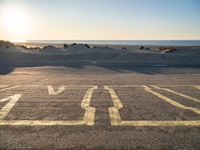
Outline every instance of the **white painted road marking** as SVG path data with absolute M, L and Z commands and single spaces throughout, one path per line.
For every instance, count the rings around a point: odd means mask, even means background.
M 200 90 L 200 86 L 199 85 L 197 86 L 192 86 L 195 88 L 199 90 Z
M 85 111 L 84 115 L 82 120 L 3 120 L 8 114 L 15 104 L 20 97 L 22 95 L 18 94 L 14 95 L 15 96 L 8 97 L 4 99 L 0 100 L 0 102 L 2 102 L 10 100 L 2 109 L 0 112 L 0 125 L 9 125 L 13 126 L 17 125 L 22 126 L 50 126 L 59 125 L 66 126 L 83 125 L 87 125 L 91 126 L 95 124 L 94 123 L 96 109 L 90 106 L 90 103 L 92 96 L 94 90 L 97 89 L 97 86 L 93 86 L 93 87 L 88 89 L 81 103 L 81 109 L 82 107 Z
M 0 92 L 12 89 L 17 88 L 22 86 L 23 85 L 18 85 L 16 86 L 10 87 L 2 89 L 0 89 Z
M 193 112 L 200 115 L 200 110 L 196 108 L 192 107 L 189 107 L 179 103 L 173 100 L 172 99 L 165 96 L 157 92 L 153 91 L 150 87 L 146 86 L 143 86 L 145 91 L 146 91 L 152 94 L 153 95 L 157 96 L 158 97 L 168 103 L 178 108 L 179 108 L 192 111 Z
M 81 107 L 85 110 L 84 116 L 83 116 L 82 120 L 4 120 L 8 114 L 12 109 L 16 103 L 17 101 L 21 96 L 21 94 L 17 94 L 0 100 L 0 102 L 4 102 L 9 101 L 0 111 L 0 125 L 23 126 L 50 126 L 59 125 L 64 126 L 85 125 L 89 125 L 91 126 L 95 124 L 94 119 L 95 121 L 95 118 L 96 108 L 90 106 L 90 102 L 92 97 L 93 91 L 99 87 L 96 86 L 92 86 L 92 87 L 88 89 L 81 103 Z M 104 89 L 108 90 L 112 99 L 114 106 L 109 108 L 109 114 L 111 122 L 111 125 L 116 126 L 200 126 L 200 120 L 177 121 L 140 121 L 134 120 L 126 121 L 122 120 L 119 110 L 123 108 L 123 104 L 122 104 L 120 99 L 115 90 L 107 86 L 104 86 Z M 153 91 L 151 87 L 138 85 L 124 85 L 126 86 L 120 85 L 122 86 L 114 86 L 123 88 L 128 87 L 143 87 L 145 91 L 154 95 L 158 97 L 168 103 L 178 108 L 189 110 L 200 115 L 200 110 L 196 108 L 192 107 L 188 107 L 177 102 L 157 92 Z M 63 92 L 66 88 L 66 86 L 62 85 L 64 86 L 59 87 L 57 91 L 54 90 L 52 86 L 48 86 L 48 93 L 51 95 L 57 95 Z M 12 87 L 3 89 L 4 90 L 6 90 L 19 87 L 20 85 Z M 161 87 L 154 87 L 155 88 L 160 88 L 161 91 Z M 70 86 L 69 88 L 73 87 L 74 86 Z M 87 87 L 89 86 L 85 86 L 83 87 Z M 181 94 L 183 93 L 179 93 L 177 94 Z
M 10 86 L 8 85 L 0 85 L 0 88 L 4 88 Z
M 57 95 L 61 93 L 65 90 L 66 86 L 62 85 L 64 86 L 59 87 L 57 91 L 56 92 L 53 88 L 53 86 L 48 86 L 48 94 L 51 95 Z
M 150 86 L 156 89 L 162 90 L 175 94 L 188 99 L 196 102 L 200 103 L 200 100 L 196 98 L 192 97 L 188 95 L 182 94 L 184 93 L 177 92 L 167 88 L 162 88 L 154 85 Z
M 138 87 L 142 87 L 142 85 L 113 85 L 111 86 L 103 86 L 106 88 L 110 87 L 115 88 L 127 88 Z
M 112 126 L 200 126 L 200 120 L 192 121 L 153 121 L 132 121 L 134 120 L 128 121 L 123 121 L 119 112 L 119 110 L 123 108 L 123 103 L 122 105 L 121 101 L 115 91 L 115 90 L 107 86 L 104 86 L 104 89 L 108 90 L 111 96 L 114 106 L 109 108 L 109 114 Z M 155 92 L 156 91 L 151 90 L 151 88 L 147 86 L 143 86 L 145 91 L 146 91 L 160 98 L 176 107 L 192 111 L 198 114 L 200 114 L 200 110 L 196 108 L 190 107 L 185 106 L 176 102 L 169 98 L 164 96 L 159 93 Z
M 159 84 L 161 85 L 156 84 L 156 86 L 163 87 L 163 86 L 166 87 L 188 87 L 197 86 L 195 85 L 188 85 L 190 84 L 186 85 L 174 85 L 176 84 L 172 85 L 164 84 Z
M 96 109 L 90 106 L 90 103 L 94 89 L 97 89 L 97 86 L 93 86 L 95 87 L 88 89 L 88 91 L 87 91 L 85 96 L 84 97 L 82 102 L 81 105 L 82 108 L 85 109 L 85 112 L 83 120 L 85 121 L 87 125 L 94 125 L 95 115 Z
M 105 85 L 104 89 L 108 90 L 112 99 L 112 100 L 114 104 L 114 106 L 109 108 L 108 111 L 109 109 L 109 114 L 111 121 L 111 125 L 117 125 L 121 124 L 122 120 L 121 116 L 119 112 L 119 110 L 123 108 L 123 106 L 119 98 L 114 89 L 110 88 L 106 86 Z
M 119 123 L 121 124 L 115 125 L 113 126 L 142 126 L 140 127 L 149 126 L 165 126 L 167 127 L 172 126 L 170 127 L 177 126 L 200 126 L 200 120 L 193 120 L 189 121 L 123 121 Z
M 14 95 L 0 100 L 0 102 L 10 101 L 0 110 L 0 120 L 2 120 L 6 118 L 8 114 L 12 109 L 16 103 L 22 95 L 23 94 L 16 94 Z
M 59 120 L 0 120 L 0 126 L 8 125 L 11 126 L 70 126 L 81 125 L 85 125 L 85 121 L 81 120 L 77 121 L 79 120 L 75 121 L 77 120 L 73 121 Z
M 54 96 L 58 95 L 64 91 L 64 90 L 69 89 L 84 89 L 88 87 L 92 87 L 90 86 L 94 87 L 91 85 L 70 85 L 66 86 L 64 85 L 60 87 L 59 87 L 57 91 L 55 91 L 52 85 L 50 85 L 46 88 L 48 88 L 48 94 L 51 95 L 56 95 Z M 34 86 L 32 85 L 25 85 L 28 86 Z M 38 85 L 33 85 L 36 86 L 40 86 Z M 46 87 L 45 85 L 44 87 Z

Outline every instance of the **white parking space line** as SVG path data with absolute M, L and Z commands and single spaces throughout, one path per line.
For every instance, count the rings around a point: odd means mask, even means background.
M 57 95 L 61 93 L 65 90 L 66 86 L 63 86 L 59 87 L 57 91 L 54 90 L 53 86 L 48 86 L 48 94 L 51 95 Z
M 94 125 L 95 115 L 96 109 L 90 106 L 90 103 L 94 89 L 97 89 L 97 86 L 93 86 L 95 87 L 88 89 L 88 91 L 87 91 L 85 96 L 84 97 L 82 102 L 81 105 L 82 108 L 85 109 L 85 112 L 83 120 L 85 121 L 87 125 Z
M 72 88 L 79 89 L 92 87 L 95 85 L 63 85 L 65 84 L 61 85 L 66 87 L 66 90 L 68 88 Z M 33 84 L 29 85 L 31 84 L 25 84 L 22 86 L 35 87 L 40 87 L 45 88 L 49 86 L 55 86 L 53 85 L 43 85 Z
M 112 99 L 114 106 L 109 108 L 109 114 L 112 126 L 200 126 L 200 120 L 190 121 L 151 121 L 152 120 L 145 121 L 141 121 L 133 120 L 127 121 L 122 120 L 119 110 L 123 108 L 123 105 L 115 90 L 110 87 L 106 86 L 104 86 L 104 89 L 108 90 Z M 185 105 L 180 104 L 169 98 L 160 94 L 160 93 L 153 91 L 150 87 L 146 86 L 143 86 L 143 87 L 145 91 L 154 95 L 176 107 L 184 109 L 189 110 L 196 113 L 200 115 L 200 110 L 196 108 L 184 106 Z
M 123 108 L 123 105 L 120 100 L 114 89 L 110 88 L 106 86 L 105 85 L 104 89 L 108 90 L 112 99 L 114 106 L 109 108 L 108 111 L 109 109 L 109 115 L 111 120 L 111 124 L 114 125 L 120 125 L 122 121 L 121 114 L 120 116 L 119 110 Z
M 0 85 L 0 88 L 4 88 L 10 86 L 8 85 Z
M 96 86 L 92 86 L 94 87 L 89 88 L 86 93 L 81 103 L 81 109 L 82 107 L 85 111 L 84 115 L 82 119 L 83 120 L 4 120 L 8 114 L 14 106 L 17 101 L 21 96 L 21 94 L 17 94 L 13 96 L 8 97 L 0 100 L 0 102 L 10 101 L 0 110 L 0 125 L 9 125 L 13 126 L 17 125 L 22 126 L 50 126 L 59 125 L 66 126 L 83 125 L 87 125 L 91 126 L 94 125 L 95 115 L 96 109 L 90 106 L 90 102 L 92 97 L 93 91 L 99 87 Z M 60 92 L 55 92 L 55 94 L 59 93 Z M 62 86 L 60 91 L 63 89 Z
M 191 121 L 123 121 L 118 125 L 121 126 L 142 126 L 140 127 L 147 126 L 169 126 L 167 127 L 172 126 L 170 127 L 177 126 L 200 126 L 200 120 L 193 121 L 193 120 Z
M 172 99 L 165 96 L 157 92 L 153 91 L 150 87 L 146 86 L 144 86 L 144 90 L 158 97 L 168 103 L 178 108 L 179 108 L 192 111 L 193 112 L 200 115 L 200 110 L 196 108 L 192 107 L 189 107 L 179 103 L 173 100 Z
M 83 118 L 80 120 L 5 120 L 5 119 L 16 103 L 20 98 L 23 94 L 16 94 L 12 96 L 4 98 L 5 99 L 0 99 L 0 103 L 8 101 L 5 105 L 0 111 L 0 126 L 8 125 L 13 126 L 58 126 L 56 125 L 63 126 L 67 126 L 86 125 L 93 126 L 95 123 L 95 118 L 96 108 L 90 106 L 91 100 L 94 90 L 98 88 L 97 86 L 87 85 L 67 85 L 69 86 L 62 85 L 56 89 L 51 85 L 22 85 L 25 86 L 30 86 L 43 87 L 47 89 L 49 95 L 57 95 L 68 89 L 87 89 L 87 90 L 82 100 L 81 104 L 81 108 L 85 110 Z M 199 102 L 200 100 L 184 94 L 166 88 L 162 88 L 156 85 L 147 86 L 143 85 L 116 85 L 112 86 L 104 86 L 104 89 L 109 92 L 114 105 L 113 107 L 108 108 L 110 120 L 112 126 L 200 126 L 200 120 L 174 121 L 160 121 L 142 120 L 136 121 L 138 120 L 122 120 L 119 110 L 123 108 L 123 105 L 119 97 L 113 88 L 128 88 L 141 87 L 144 91 L 149 93 L 170 104 L 178 108 L 191 111 L 199 115 L 200 115 L 200 109 L 192 107 L 188 107 L 184 105 L 177 102 L 176 101 L 153 90 L 153 88 L 160 90 L 164 90 L 172 93 L 186 98 L 194 101 Z M 3 91 L 20 87 L 21 85 L 10 87 L 4 86 L 0 91 Z M 200 86 L 192 85 L 182 85 L 185 86 L 195 87 L 197 90 Z M 174 86 L 183 86 L 181 85 L 171 85 Z
M 195 85 L 164 85 L 166 84 L 158 85 L 157 84 L 154 86 L 164 87 L 162 86 L 167 87 L 188 87 L 197 86 Z
M 81 125 L 85 125 L 85 121 L 82 120 L 78 121 L 79 120 L 75 121 L 71 121 L 59 120 L 0 120 L 0 126 L 8 125 L 13 126 L 59 126 L 57 125 L 64 126 L 70 126 Z
M 187 87 L 200 86 L 198 85 L 188 85 L 190 84 L 186 85 L 177 85 L 173 84 L 175 85 L 161 84 L 154 84 L 155 86 L 164 87 L 162 86 L 167 87 Z M 106 87 L 110 87 L 114 88 L 119 87 L 119 88 L 126 87 L 124 88 L 128 87 L 127 88 L 131 87 L 129 88 L 134 87 L 141 87 L 144 85 L 136 85 L 128 84 L 126 85 L 110 85 Z
M 193 88 L 200 90 L 200 86 L 198 84 L 197 86 L 193 86 Z
M 178 92 L 175 91 L 167 88 L 162 88 L 154 85 L 150 86 L 156 89 L 163 90 L 177 95 L 185 98 L 196 102 L 200 103 L 200 100 L 198 99 L 185 94 Z
M 18 86 L 7 87 L 9 88 L 0 89 L 0 92 L 8 90 L 17 88 L 23 86 L 21 85 L 16 85 Z
M 106 88 L 110 87 L 115 88 L 125 88 L 138 87 L 142 87 L 142 85 L 112 85 L 110 86 L 103 86 Z
M 8 114 L 12 109 L 16 103 L 22 95 L 23 94 L 16 94 L 14 95 L 0 100 L 0 102 L 10 101 L 0 110 L 0 120 L 2 120 L 6 118 Z

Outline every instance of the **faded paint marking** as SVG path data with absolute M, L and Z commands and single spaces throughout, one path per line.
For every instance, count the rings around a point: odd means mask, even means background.
M 200 90 L 200 86 L 199 85 L 197 86 L 191 86 L 193 87 L 199 90 Z
M 174 91 L 170 89 L 158 87 L 159 86 L 152 85 L 151 87 L 161 90 L 162 90 L 173 93 L 174 94 L 175 94 L 188 99 L 196 102 L 200 103 L 200 100 L 196 98 L 192 97 L 188 95 L 186 95 L 182 93 Z
M 59 87 L 57 91 L 56 92 L 53 88 L 53 86 L 48 86 L 48 94 L 51 95 L 57 95 L 61 93 L 65 90 L 66 86 L 62 85 L 64 86 Z
M 1 99 L 0 102 L 10 101 L 0 110 L 0 120 L 2 120 L 6 118 L 8 114 L 12 109 L 16 103 L 22 95 L 23 94 L 15 94 L 15 95 L 8 97 L 4 99 Z
M 185 110 L 189 110 L 196 113 L 200 115 L 200 110 L 196 108 L 192 107 L 189 107 L 179 103 L 161 94 L 152 90 L 150 87 L 144 86 L 143 86 L 145 91 L 146 91 L 158 97 L 168 103 L 178 108 L 185 109 Z
M 107 87 L 109 86 L 104 86 L 104 89 L 107 89 L 109 92 L 111 96 L 114 106 L 109 108 L 109 114 L 111 121 L 111 125 L 114 126 L 200 126 L 200 120 L 192 121 L 133 121 L 135 120 L 127 121 L 123 121 L 119 112 L 120 109 L 124 107 L 123 106 L 120 99 L 119 98 L 114 89 Z M 198 114 L 200 114 L 200 110 L 196 109 L 197 108 L 187 107 L 185 106 L 176 102 L 169 98 L 164 96 L 159 93 L 155 92 L 150 88 L 146 86 L 143 86 L 145 91 L 146 91 L 158 97 L 175 106 L 179 108 L 186 109 L 194 112 Z
M 110 88 L 106 86 L 104 86 L 104 89 L 108 90 L 112 99 L 114 106 L 109 108 L 108 107 L 109 113 L 109 114 L 111 121 L 111 125 L 118 125 L 120 124 L 122 120 L 121 116 L 119 112 L 119 110 L 123 108 L 123 106 L 119 98 L 114 89 Z
M 97 89 L 97 86 L 93 86 L 93 87 L 88 89 L 81 103 L 81 106 L 85 111 L 84 115 L 82 120 L 3 120 L 7 115 L 10 111 L 21 95 L 19 94 L 13 95 L 15 96 L 10 97 L 0 100 L 0 102 L 2 102 L 10 100 L 6 105 L 0 112 L 0 119 L 3 119 L 1 120 L 0 121 L 0 125 L 2 126 L 6 125 L 15 126 L 55 126 L 59 125 L 62 126 L 66 126 L 85 125 L 94 125 L 95 115 L 96 109 L 90 106 L 90 103 L 94 89 Z M 57 94 L 56 91 L 55 94 Z
M 0 85 L 0 88 L 4 88 L 10 86 L 8 85 Z
M 121 126 L 200 126 L 200 120 L 190 120 L 192 121 L 188 120 L 190 121 L 122 121 L 120 125 Z
M 23 85 L 18 85 L 16 86 L 10 87 L 2 89 L 0 89 L 0 92 L 12 89 L 17 88 L 22 86 Z
M 88 89 L 88 90 L 85 95 L 81 104 L 81 106 L 84 110 L 85 108 L 85 113 L 83 119 L 86 123 L 88 125 L 94 125 L 95 115 L 96 109 L 90 106 L 90 103 L 94 89 L 97 89 L 97 86 L 93 86 L 92 88 Z
M 78 121 L 73 121 L 57 120 L 0 120 L 0 126 L 8 125 L 13 126 L 58 126 L 56 125 L 65 126 L 70 126 L 79 125 L 83 125 L 86 123 L 82 120 Z

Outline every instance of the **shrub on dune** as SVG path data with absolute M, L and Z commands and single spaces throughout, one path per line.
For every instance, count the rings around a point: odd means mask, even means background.
M 61 52 L 60 49 L 56 48 L 55 46 L 49 45 L 48 46 L 44 46 L 41 50 L 43 52 L 56 54 L 54 53 L 60 53 Z
M 166 53 L 168 53 L 176 51 L 176 48 L 174 47 L 161 47 L 160 46 L 159 51 Z
M 125 51 L 127 51 L 127 48 L 125 47 L 120 48 Z
M 71 47 L 79 45 L 76 43 L 72 43 L 70 46 Z
M 28 50 L 26 49 L 30 49 L 29 48 L 23 45 L 21 45 L 18 47 Z
M 80 44 L 74 43 L 69 46 L 71 48 L 90 48 L 90 46 L 86 44 Z
M 66 45 L 65 43 L 63 46 L 64 49 L 67 49 L 68 47 L 67 43 Z
M 144 46 L 142 46 L 138 49 L 143 50 L 144 48 Z
M 147 50 L 151 50 L 148 46 L 146 49 Z
M 6 41 L 0 41 L 0 47 L 7 48 L 17 47 L 16 46 L 16 45 L 10 42 Z
M 152 50 L 148 47 L 141 46 L 139 49 L 139 50 L 150 51 Z
M 89 48 L 91 47 L 87 44 L 85 44 L 83 45 L 87 48 Z
M 44 46 L 43 48 L 44 50 L 51 49 L 56 49 L 56 47 L 51 45 L 47 45 L 49 46 Z

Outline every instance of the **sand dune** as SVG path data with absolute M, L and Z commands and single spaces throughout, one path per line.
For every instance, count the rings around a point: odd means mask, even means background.
M 2 41 L 0 43 L 0 63 L 4 65 L 29 65 L 36 64 L 41 65 L 39 64 L 46 65 L 64 65 L 72 63 L 93 63 L 91 64 L 98 63 L 118 63 L 118 65 L 122 64 L 141 65 L 149 65 L 184 66 L 200 66 L 200 47 L 177 47 L 170 51 L 170 48 L 164 47 L 165 48 L 155 47 L 141 48 L 141 46 L 133 50 L 129 47 L 125 48 L 102 46 L 91 46 L 83 44 L 64 45 L 64 47 L 60 48 L 53 46 L 46 46 L 42 48 L 28 48 L 24 46 L 15 45 L 11 43 Z

